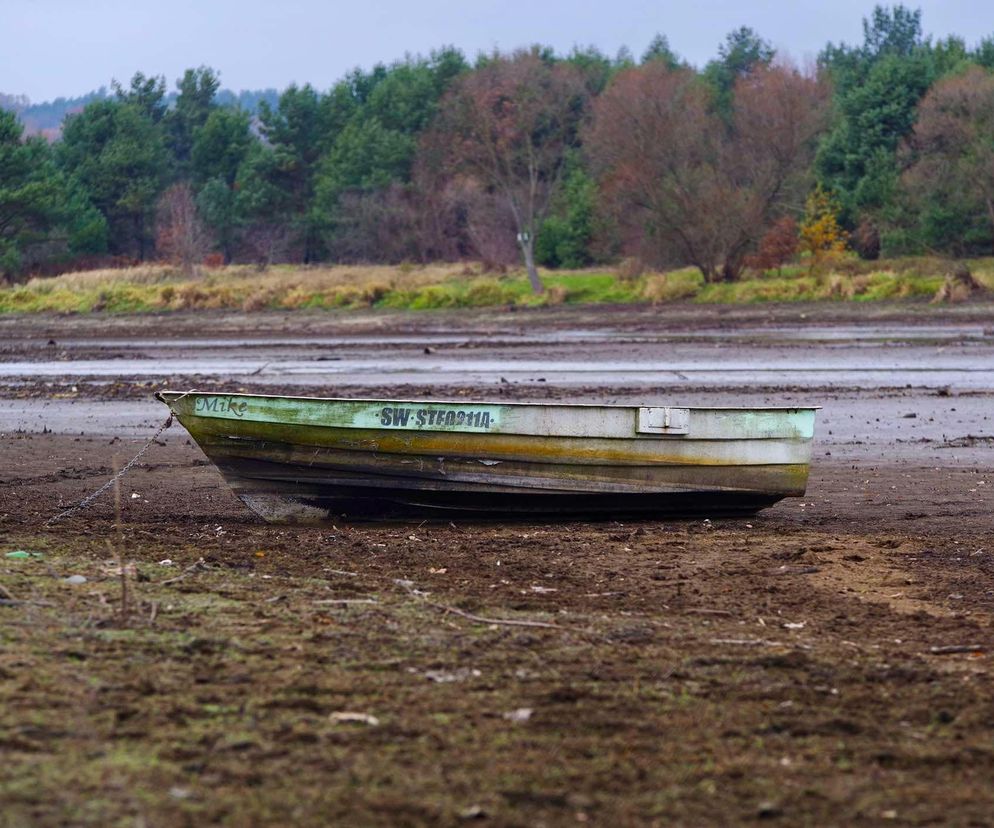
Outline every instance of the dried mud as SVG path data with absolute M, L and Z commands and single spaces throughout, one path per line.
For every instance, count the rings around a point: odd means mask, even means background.
M 742 824 L 989 824 L 994 801 L 994 686 L 991 681 L 994 532 L 992 390 L 905 389 L 819 391 L 852 428 L 822 423 L 808 493 L 746 520 L 546 524 L 366 524 L 307 529 L 259 525 L 177 426 L 122 483 L 119 518 L 111 494 L 54 526 L 47 520 L 97 487 L 143 444 L 134 434 L 113 437 L 90 424 L 74 434 L 0 429 L 0 825 L 405 825 Z M 605 384 L 585 389 L 520 385 L 505 392 L 518 397 L 633 397 L 641 392 Z M 128 401 L 147 394 L 145 383 L 121 376 L 117 386 L 78 383 L 74 395 Z M 5 389 L 2 396 L 53 401 L 60 388 L 36 383 Z M 226 334 L 259 334 L 258 321 L 225 319 Z M 41 337 L 45 322 L 25 321 L 17 335 Z M 918 412 L 901 430 L 873 421 L 901 416 Z M 87 336 L 107 335 L 94 320 L 80 320 Z M 7 558 L 14 549 L 42 552 L 43 559 Z M 614 311 L 612 326 L 644 323 Z M 107 321 L 118 336 L 126 323 Z

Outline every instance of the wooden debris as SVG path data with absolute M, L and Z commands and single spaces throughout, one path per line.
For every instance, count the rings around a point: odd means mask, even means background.
M 972 644 L 970 645 L 947 645 L 930 647 L 929 653 L 936 655 L 956 654 L 965 653 L 985 653 L 987 648 L 983 645 L 979 644 Z

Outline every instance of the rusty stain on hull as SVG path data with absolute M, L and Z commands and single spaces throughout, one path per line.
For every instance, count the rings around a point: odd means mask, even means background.
M 378 401 L 165 392 L 157 396 L 171 408 L 243 502 L 267 520 L 312 522 L 347 517 L 546 515 L 601 517 L 751 513 L 788 496 L 803 495 L 807 479 L 815 409 L 688 409 L 419 401 Z

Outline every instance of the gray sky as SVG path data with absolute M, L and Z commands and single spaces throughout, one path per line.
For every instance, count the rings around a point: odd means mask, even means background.
M 309 82 L 325 90 L 350 68 L 384 62 L 450 44 L 461 48 L 471 59 L 479 50 L 510 49 L 538 42 L 566 51 L 574 45 L 594 45 L 611 55 L 625 45 L 638 57 L 656 31 L 666 34 L 677 54 L 700 66 L 713 56 L 729 30 L 746 24 L 799 61 L 814 57 L 827 41 L 861 42 L 861 19 L 871 11 L 874 0 L 575 0 L 325 0 L 0 0 L 0 92 L 28 95 L 34 102 L 81 94 L 117 79 L 126 83 L 136 71 L 165 75 L 170 88 L 185 68 L 204 64 L 221 71 L 222 85 L 237 91 Z M 922 8 L 925 31 L 939 37 L 957 33 L 971 45 L 994 31 L 994 3 L 989 0 L 927 0 L 906 5 Z

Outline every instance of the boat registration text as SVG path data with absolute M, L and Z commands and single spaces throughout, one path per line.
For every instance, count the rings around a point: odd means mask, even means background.
M 477 410 L 467 409 L 396 407 L 382 407 L 379 413 L 379 423 L 380 427 L 399 428 L 450 428 L 458 430 L 487 431 L 497 424 L 497 418 L 493 410 Z

